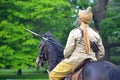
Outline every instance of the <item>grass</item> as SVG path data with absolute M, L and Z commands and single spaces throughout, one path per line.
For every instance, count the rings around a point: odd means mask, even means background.
M 48 74 L 44 72 L 45 70 L 36 71 L 36 69 L 22 69 L 22 75 L 17 75 L 17 70 L 9 69 L 0 69 L 0 80 L 48 80 Z

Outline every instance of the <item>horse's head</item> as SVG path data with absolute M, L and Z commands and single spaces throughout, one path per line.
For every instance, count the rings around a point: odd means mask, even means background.
M 44 66 L 45 63 L 48 59 L 48 55 L 45 51 L 45 47 L 46 47 L 45 41 L 42 41 L 39 46 L 38 49 L 39 47 L 39 55 L 37 56 L 36 63 L 40 66 Z
M 39 47 L 39 49 L 40 51 L 38 52 L 40 52 L 38 56 L 36 60 L 36 63 L 40 65 L 40 66 L 44 66 L 42 65 L 46 62 L 48 62 L 49 70 L 51 70 L 59 63 L 62 58 L 63 60 L 63 48 L 60 47 L 62 47 L 58 41 L 56 41 L 50 33 L 46 33 L 43 37 L 48 39 L 43 40 L 40 44 Z

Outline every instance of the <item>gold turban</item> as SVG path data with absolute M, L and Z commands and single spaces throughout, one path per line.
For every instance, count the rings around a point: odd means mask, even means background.
M 80 10 L 78 14 L 79 18 L 81 21 L 81 27 L 83 31 L 84 36 L 83 36 L 85 45 L 86 47 L 85 46 L 86 54 L 89 54 L 90 50 L 90 43 L 87 30 L 87 26 L 88 26 L 92 19 L 92 16 L 91 7 L 89 7 L 85 10 Z

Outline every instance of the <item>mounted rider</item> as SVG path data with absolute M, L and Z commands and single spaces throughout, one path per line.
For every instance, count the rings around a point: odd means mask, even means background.
M 91 7 L 89 7 L 85 10 L 80 10 L 78 14 L 79 18 L 78 22 L 79 26 L 79 28 L 76 28 L 71 31 L 68 37 L 65 49 L 64 50 L 64 55 L 65 59 L 60 62 L 50 73 L 49 76 L 49 80 L 61 80 L 68 75 L 73 72 L 78 65 L 85 60 L 85 59 L 90 58 L 94 61 L 97 61 L 95 60 L 103 58 L 105 53 L 104 54 L 104 49 L 100 35 L 91 28 L 89 27 L 90 21 L 91 23 L 92 17 L 93 15 L 91 11 Z M 94 45 L 96 46 L 90 46 L 91 42 L 96 44 Z M 97 45 L 97 51 L 95 52 L 93 48 L 95 48 Z

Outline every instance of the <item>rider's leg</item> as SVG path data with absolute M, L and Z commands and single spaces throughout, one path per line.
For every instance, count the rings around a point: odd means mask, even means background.
M 49 76 L 49 80 L 61 80 L 65 77 L 67 76 L 74 71 L 74 69 L 78 66 L 76 65 L 63 62 L 61 62 L 50 72 Z

